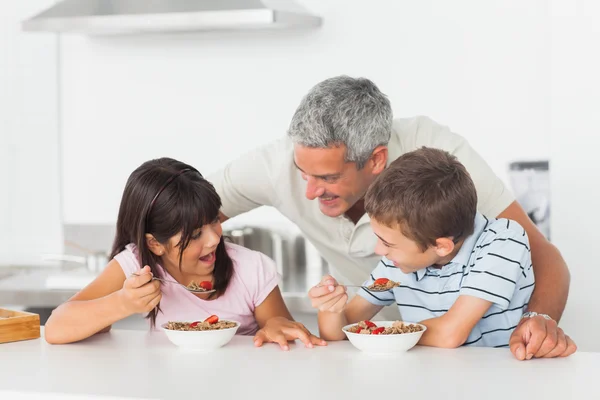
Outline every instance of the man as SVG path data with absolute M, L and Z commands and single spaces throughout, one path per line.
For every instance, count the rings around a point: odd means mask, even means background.
M 230 218 L 263 205 L 273 206 L 297 225 L 328 262 L 341 280 L 348 284 L 362 283 L 379 260 L 375 253 L 376 237 L 370 229 L 369 216 L 365 213 L 363 197 L 371 183 L 390 163 L 402 154 L 424 146 L 442 149 L 456 156 L 467 168 L 476 186 L 479 212 L 486 216 L 513 219 L 525 228 L 530 239 L 536 286 L 526 313 L 511 337 L 510 348 L 518 359 L 565 356 L 575 351 L 576 345 L 557 325 L 566 304 L 570 278 L 568 269 L 557 248 L 546 240 L 498 177 L 462 137 L 426 117 L 394 120 L 389 101 L 370 80 L 341 76 L 325 80 L 311 89 L 295 112 L 287 136 L 244 155 L 210 177 L 222 199 L 222 220 Z

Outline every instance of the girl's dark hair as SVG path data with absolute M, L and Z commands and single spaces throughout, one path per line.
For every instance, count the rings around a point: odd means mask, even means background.
M 119 210 L 115 237 L 111 254 L 111 259 L 124 250 L 126 245 L 134 243 L 138 250 L 138 260 L 141 266 L 148 265 L 155 276 L 164 277 L 163 268 L 158 265 L 160 258 L 150 251 L 146 243 L 146 234 L 150 232 L 160 244 L 167 245 L 170 238 L 181 232 L 181 240 L 177 245 L 179 249 L 179 267 L 181 268 L 183 252 L 188 246 L 195 231 L 205 225 L 213 223 L 218 219 L 221 201 L 214 187 L 194 168 L 182 162 L 168 158 L 161 158 L 145 162 L 131 174 L 125 186 Z M 216 261 L 213 275 L 215 292 L 210 297 L 221 296 L 225 292 L 233 273 L 233 263 L 225 248 L 224 238 L 222 236 L 216 251 Z M 160 306 L 158 306 L 147 315 L 154 327 Z

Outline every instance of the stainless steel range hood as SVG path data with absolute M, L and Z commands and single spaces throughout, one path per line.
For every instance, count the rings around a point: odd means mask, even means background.
M 321 18 L 311 14 L 291 0 L 76 0 L 64 0 L 22 23 L 23 31 L 44 31 L 62 33 L 79 33 L 96 35 L 109 34 L 131 34 L 165 32 L 241 30 L 306 27 L 315 27 L 321 25 Z

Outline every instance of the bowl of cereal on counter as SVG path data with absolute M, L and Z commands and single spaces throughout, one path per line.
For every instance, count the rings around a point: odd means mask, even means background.
M 382 354 L 403 352 L 407 351 L 415 346 L 427 328 L 422 324 L 397 321 L 378 321 L 374 322 L 366 320 L 358 323 L 348 325 L 342 328 L 351 343 L 358 349 L 364 352 Z
M 215 314 L 202 321 L 169 321 L 161 326 L 170 341 L 174 344 L 182 348 L 200 351 L 212 351 L 225 345 L 233 338 L 241 323 L 235 321 L 221 320 Z

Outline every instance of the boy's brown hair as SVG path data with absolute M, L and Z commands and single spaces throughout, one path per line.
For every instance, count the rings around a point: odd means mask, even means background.
M 437 238 L 452 237 L 455 243 L 472 234 L 474 230 L 474 220 L 477 209 L 477 193 L 473 182 L 465 167 L 460 163 L 456 157 L 443 150 L 424 147 L 417 150 L 404 154 L 390 164 L 378 177 L 368 190 L 365 197 L 365 208 L 370 217 L 382 224 L 392 228 L 399 228 L 404 236 L 416 242 L 423 251 L 435 244 Z

